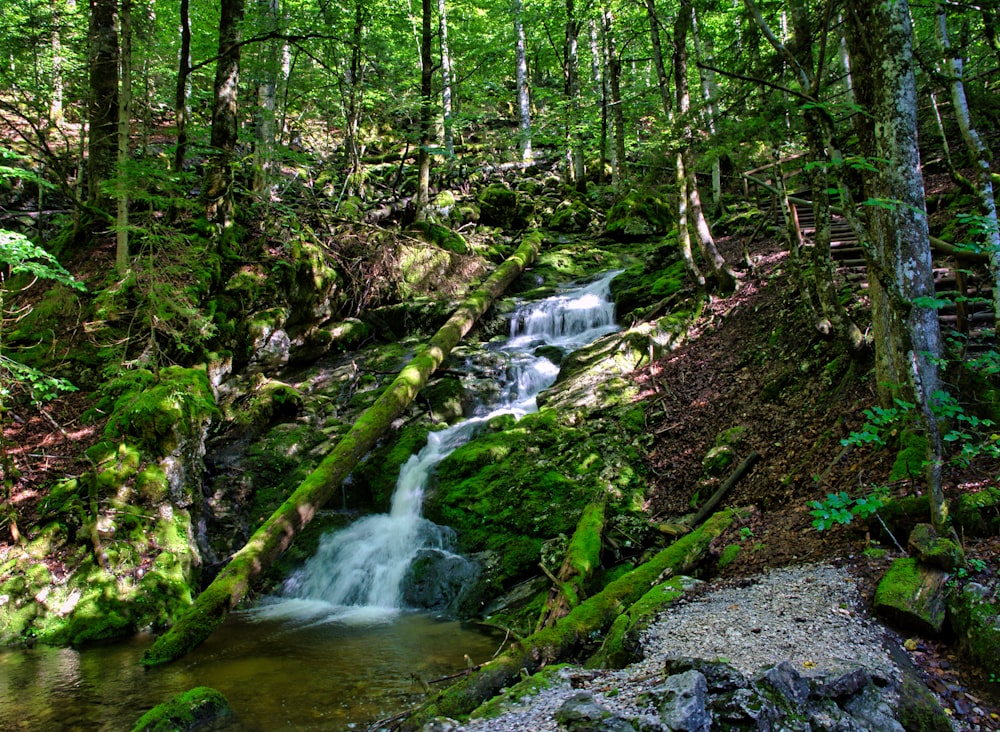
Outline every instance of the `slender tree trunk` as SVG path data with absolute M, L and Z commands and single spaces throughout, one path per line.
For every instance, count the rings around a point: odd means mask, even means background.
M 694 139 L 691 121 L 689 85 L 687 80 L 688 66 L 687 35 L 692 23 L 692 8 L 690 0 L 681 0 L 674 29 L 674 48 L 673 61 L 676 90 L 678 122 L 682 125 L 682 147 L 679 152 L 683 165 L 678 164 L 678 174 L 684 173 L 687 196 L 687 211 L 689 224 L 693 224 L 701 252 L 722 291 L 732 291 L 738 283 L 735 274 L 717 249 L 701 204 L 695 172 L 694 157 Z
M 518 98 L 520 136 L 519 140 L 522 162 L 529 163 L 533 160 L 531 117 L 525 35 L 523 20 L 523 0 L 513 0 L 513 10 L 516 39 L 515 59 L 516 63 L 516 78 Z
M 876 378 L 884 405 L 897 395 L 917 405 L 928 443 L 927 480 L 932 522 L 939 531 L 947 531 L 947 509 L 941 485 L 942 441 L 934 406 L 941 388 L 937 364 L 942 351 L 937 312 L 919 301 L 935 296 L 929 234 L 917 137 L 917 100 L 910 15 L 907 0 L 848 0 L 848 43 L 858 71 L 854 83 L 859 102 L 867 113 L 860 134 L 863 153 L 871 160 L 880 161 L 878 174 L 869 176 L 868 198 L 886 203 L 868 207 L 868 236 L 873 245 L 869 282 L 876 350 Z
M 364 71 L 362 45 L 366 14 L 363 0 L 356 0 L 355 13 L 350 60 L 345 72 L 346 99 L 345 112 L 345 136 L 344 145 L 348 175 L 347 190 L 353 195 L 365 196 L 365 187 L 362 173 L 361 146 L 358 138 L 363 92 Z
M 119 95 L 117 167 L 120 181 L 118 186 L 116 240 L 116 269 L 120 277 L 129 269 L 129 200 L 127 178 L 125 170 L 129 155 L 129 145 L 132 111 L 132 0 L 121 0 L 119 15 L 121 49 L 120 58 L 121 79 Z
M 623 177 L 623 171 L 626 161 L 624 123 L 624 115 L 621 90 L 621 63 L 617 50 L 613 26 L 613 15 L 609 7 L 603 12 L 608 58 L 608 78 L 610 90 L 610 98 L 613 124 L 614 162 L 612 169 L 612 180 L 614 185 L 619 185 Z
M 187 124 L 190 117 L 189 90 L 188 82 L 191 71 L 191 29 L 189 8 L 190 0 L 180 0 L 180 46 L 175 96 L 176 140 L 176 146 L 173 165 L 175 171 L 179 172 L 183 170 L 185 161 L 188 142 Z
M 678 242 L 681 253 L 691 275 L 698 287 L 703 289 L 706 284 L 705 278 L 694 258 L 690 233 L 688 210 L 688 196 L 684 157 L 679 151 L 676 155 L 676 168 L 677 174 L 676 178 L 678 189 Z
M 90 95 L 89 112 L 90 128 L 87 167 L 87 202 L 94 209 L 107 209 L 109 201 L 106 193 L 102 191 L 102 186 L 114 173 L 117 159 L 119 50 L 116 26 L 117 0 L 90 0 L 89 51 Z
M 418 218 L 423 219 L 426 215 L 429 201 L 430 165 L 430 148 L 432 143 L 433 121 L 432 86 L 432 9 L 431 0 L 422 0 L 421 49 L 421 88 L 419 134 L 420 138 L 418 156 L 418 185 L 417 204 Z
M 570 179 L 574 181 L 577 191 L 586 192 L 586 184 L 583 147 L 579 128 L 580 122 L 580 99 L 578 44 L 579 40 L 579 21 L 576 16 L 574 0 L 566 0 L 566 19 L 564 57 L 565 95 L 567 106 L 567 138 Z
M 244 0 L 221 0 L 218 57 L 214 87 L 211 139 L 211 158 L 208 162 L 205 181 L 205 193 L 208 219 L 219 226 L 222 234 L 221 246 L 225 252 L 230 247 L 234 210 L 233 173 L 232 168 L 233 156 L 238 139 L 238 91 L 240 68 L 242 25 L 244 10 Z
M 53 11 L 51 37 L 52 63 L 52 96 L 50 102 L 49 118 L 52 125 L 61 126 L 64 120 L 64 113 L 63 108 L 64 94 L 63 55 L 61 37 L 63 22 L 62 4 L 60 0 L 56 0 Z
M 668 85 L 668 78 L 663 58 L 659 29 L 660 25 L 655 6 L 655 0 L 645 0 L 645 4 L 650 27 L 652 55 L 652 61 L 657 73 L 658 87 L 665 118 L 669 120 L 672 116 L 672 103 Z
M 144 666 L 155 666 L 180 658 L 203 642 L 247 594 L 254 583 L 288 547 L 296 535 L 338 491 L 343 481 L 412 401 L 431 375 L 482 315 L 536 257 L 542 242 L 541 234 L 534 233 L 526 237 L 514 255 L 508 259 L 462 304 L 422 350 L 417 353 L 371 407 L 362 414 L 342 439 L 295 491 L 255 533 L 173 627 L 148 650 L 143 659 Z
M 444 146 L 448 159 L 454 158 L 453 107 L 453 84 L 452 61 L 448 44 L 447 27 L 447 19 L 446 0 L 438 0 L 442 78 L 442 98 Z
M 255 136 L 253 189 L 256 194 L 269 194 L 274 178 L 274 153 L 276 125 L 279 48 L 277 41 L 269 41 L 263 48 L 264 52 L 257 89 L 258 106 L 255 115 Z M 263 14 L 266 19 L 266 30 L 276 32 L 280 27 L 280 12 L 278 0 L 261 0 Z
M 716 111 L 715 102 L 717 91 L 714 73 L 700 64 L 698 68 L 703 98 L 703 119 L 710 136 L 714 137 L 716 133 Z M 715 64 L 713 45 L 711 35 L 702 36 L 699 29 L 697 12 L 694 12 L 692 23 L 692 33 L 697 60 L 711 66 Z M 719 155 L 714 155 L 712 162 L 712 199 L 713 209 L 717 214 L 720 210 L 722 201 L 721 176 L 721 160 Z
M 985 248 L 989 252 L 993 282 L 994 311 L 1000 323 L 1000 230 L 990 168 L 991 153 L 982 141 L 972 122 L 963 82 L 964 72 L 962 58 L 950 43 L 947 27 L 947 18 L 944 5 L 939 2 L 936 9 L 937 19 L 936 27 L 938 43 L 943 59 L 944 71 L 950 80 L 952 102 L 958 124 L 975 172 L 975 188 L 979 201 L 981 215 L 985 217 Z

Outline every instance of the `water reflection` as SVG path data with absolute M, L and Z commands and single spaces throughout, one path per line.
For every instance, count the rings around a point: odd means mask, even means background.
M 147 709 L 195 686 L 206 685 L 219 689 L 229 700 L 237 717 L 218 730 L 260 732 L 281 729 L 314 730 L 365 729 L 368 723 L 389 716 L 424 698 L 419 680 L 429 682 L 465 669 L 465 654 L 478 663 L 490 659 L 502 639 L 452 621 L 445 622 L 420 614 L 397 613 L 390 622 L 372 622 L 358 618 L 291 625 L 285 621 L 231 617 L 202 647 L 175 664 L 145 672 L 138 661 L 153 639 L 140 637 L 126 643 L 83 650 L 40 648 L 25 650 L 0 650 L 0 730 L 116 732 L 129 729 Z

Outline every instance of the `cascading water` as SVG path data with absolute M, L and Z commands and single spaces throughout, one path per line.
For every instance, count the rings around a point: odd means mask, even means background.
M 557 348 L 565 354 L 617 329 L 609 283 L 618 272 L 611 272 L 588 284 L 570 286 L 544 300 L 521 304 L 511 317 L 510 338 L 500 349 L 507 357 L 508 382 L 497 403 L 477 410 L 476 415 L 429 435 L 427 445 L 403 466 L 392 499 L 390 513 L 363 518 L 346 529 L 325 535 L 316 554 L 287 581 L 281 597 L 258 607 L 253 614 L 260 618 L 305 617 L 320 619 L 370 618 L 391 614 L 406 607 L 405 587 L 408 571 L 415 560 L 430 553 L 439 555 L 454 570 L 467 561 L 453 553 L 453 532 L 420 516 L 423 494 L 430 474 L 445 457 L 470 439 L 484 423 L 503 413 L 519 417 L 537 409 L 535 398 L 540 391 L 554 383 L 559 367 L 547 357 L 535 353 L 543 348 Z

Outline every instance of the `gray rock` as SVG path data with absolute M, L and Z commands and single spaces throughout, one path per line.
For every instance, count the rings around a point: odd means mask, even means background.
M 700 671 L 691 670 L 670 676 L 654 692 L 659 696 L 658 708 L 661 720 L 672 730 L 682 730 L 686 732 L 707 732 L 711 729 L 712 715 L 706 706 L 708 693 L 708 685 L 705 677 Z
M 857 693 L 872 681 L 871 674 L 863 667 L 846 668 L 842 671 L 832 672 L 814 681 L 813 696 L 835 699 L 840 699 Z
M 705 676 L 709 691 L 713 693 L 721 693 L 747 687 L 749 683 L 747 677 L 727 663 L 709 661 L 702 659 L 687 657 L 666 658 L 664 669 L 665 675 L 669 676 L 682 673 L 689 670 L 696 670 Z
M 904 732 L 904 728 L 895 717 L 894 711 L 885 698 L 874 685 L 869 685 L 860 693 L 845 702 L 843 708 L 861 725 L 861 729 L 873 732 Z
M 721 721 L 744 728 L 758 730 L 762 732 L 769 732 L 772 728 L 775 721 L 779 716 L 774 707 L 754 688 L 743 687 L 717 697 L 712 706 L 717 716 Z
M 808 699 L 810 691 L 808 683 L 788 661 L 783 661 L 778 664 L 769 668 L 760 676 L 759 681 L 770 686 L 782 696 L 786 698 L 793 707 L 804 704 Z
M 635 732 L 635 729 L 630 722 L 616 715 L 596 702 L 592 693 L 588 691 L 580 691 L 574 693 L 565 700 L 554 715 L 556 720 L 570 732 Z

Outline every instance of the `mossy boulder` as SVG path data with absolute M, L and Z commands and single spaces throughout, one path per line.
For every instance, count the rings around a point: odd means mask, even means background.
M 146 453 L 160 457 L 168 456 L 193 438 L 197 440 L 217 412 L 214 396 L 205 369 L 171 366 L 160 370 L 157 375 L 142 369 L 130 372 L 112 381 L 102 390 L 103 396 L 99 407 L 111 403 L 111 416 L 105 429 L 105 435 L 116 442 L 125 439 L 133 441 Z
M 908 551 L 922 563 L 949 573 L 966 565 L 963 549 L 952 539 L 939 536 L 931 524 L 917 524 L 908 539 Z
M 578 199 L 561 202 L 552 214 L 548 223 L 548 227 L 556 231 L 567 233 L 582 233 L 587 231 L 592 219 L 592 214 L 588 206 Z
M 168 701 L 155 707 L 141 717 L 132 728 L 132 732 L 188 732 L 213 725 L 231 714 L 228 701 L 222 693 L 209 687 L 197 687 L 174 697 Z
M 956 524 L 966 536 L 975 537 L 990 536 L 1000 533 L 1000 487 L 990 486 L 981 491 L 962 494 L 958 499 L 953 516 Z
M 519 193 L 500 183 L 495 183 L 488 186 L 481 191 L 477 198 L 480 210 L 480 222 L 485 225 L 498 227 L 505 230 L 521 229 L 525 227 L 531 214 L 531 206 L 523 200 Z
M 607 214 L 605 229 L 607 235 L 620 241 L 632 241 L 649 237 L 665 235 L 671 226 L 670 206 L 665 192 L 646 188 L 630 190 L 616 201 Z
M 402 466 L 426 445 L 429 431 L 427 424 L 418 422 L 406 426 L 386 436 L 361 464 L 356 467 L 352 474 L 352 489 L 361 495 L 366 496 L 366 505 L 380 511 L 388 509 Z
M 720 477 L 726 473 L 736 460 L 736 452 L 730 445 L 718 445 L 711 448 L 702 459 L 702 468 L 705 475 L 711 477 Z
M 947 604 L 950 624 L 966 653 L 992 677 L 1000 677 L 1000 600 L 995 592 L 980 583 L 968 582 L 949 593 Z
M 662 301 L 684 290 L 688 285 L 688 273 L 685 265 L 678 257 L 674 257 L 668 263 L 652 268 L 647 263 L 632 265 L 612 282 L 611 291 L 620 318 L 629 313 L 646 314 L 650 307 L 658 305 Z

